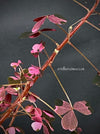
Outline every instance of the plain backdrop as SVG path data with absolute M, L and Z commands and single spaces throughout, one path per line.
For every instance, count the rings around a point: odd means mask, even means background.
M 50 55 L 55 47 L 55 45 L 49 40 L 41 35 L 40 37 L 33 39 L 19 39 L 20 34 L 26 31 L 30 31 L 35 23 L 33 21 L 34 18 L 50 14 L 60 14 L 66 18 L 67 22 L 63 27 L 67 31 L 69 26 L 85 15 L 87 13 L 86 10 L 75 3 L 71 0 L 0 0 L 0 84 L 7 83 L 7 77 L 13 75 L 14 72 L 10 65 L 11 62 L 17 62 L 18 59 L 22 60 L 24 69 L 25 68 L 29 67 L 31 64 L 38 65 L 37 59 L 36 59 L 29 53 L 34 43 L 40 43 L 40 41 L 46 41 L 46 48 L 49 54 Z M 85 116 L 77 112 L 76 113 L 77 118 L 78 116 L 79 125 L 83 130 L 83 134 L 99 134 L 100 130 L 100 88 L 93 84 L 93 80 L 96 75 L 96 71 L 84 60 L 82 56 L 76 52 L 73 48 L 66 44 L 66 45 L 57 56 L 53 64 L 55 70 L 62 83 L 69 95 L 73 103 L 77 101 L 83 100 L 87 100 L 91 106 L 93 110 L 93 114 L 89 116 Z M 71 40 L 74 45 L 78 48 L 95 64 L 98 69 L 100 69 L 100 32 L 95 29 L 87 24 L 84 24 L 76 33 Z M 48 67 L 41 78 L 34 85 L 31 90 L 33 92 L 49 103 L 54 108 L 54 103 L 57 98 L 67 100 L 52 72 L 49 67 Z M 25 130 L 25 134 L 31 134 L 36 133 L 42 134 L 42 131 L 38 132 L 34 132 L 31 127 L 32 121 L 26 116 L 21 117 L 17 117 L 13 125 L 18 126 Z M 65 34 L 53 24 L 46 20 L 44 27 L 49 28 L 55 28 L 58 30 L 55 32 L 47 32 L 48 36 L 49 35 L 59 43 L 61 43 L 65 37 Z M 52 134 L 69 134 L 69 132 L 62 129 L 59 117 L 55 115 L 56 118 L 53 126 L 55 130 Z M 100 27 L 100 15 L 92 15 L 88 20 L 98 27 Z M 84 68 L 84 71 L 63 71 L 57 69 L 62 67 L 71 68 Z M 78 0 L 90 9 L 95 1 L 93 0 Z M 45 105 L 38 101 L 37 100 L 37 105 L 42 109 L 49 109 Z M 43 54 L 41 54 L 41 64 L 44 64 L 46 60 L 46 56 Z M 100 4 L 96 10 L 100 13 Z M 8 123 L 6 120 L 4 124 L 6 128 Z

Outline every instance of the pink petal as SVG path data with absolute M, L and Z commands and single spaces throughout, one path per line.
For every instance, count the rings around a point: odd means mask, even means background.
M 91 111 L 90 111 L 88 106 L 86 106 L 87 102 L 85 101 L 78 101 L 80 102 L 75 102 L 73 108 L 74 106 L 74 109 L 81 113 L 85 115 L 89 115 L 92 114 Z
M 30 111 L 31 113 L 34 108 L 32 104 L 31 106 L 27 106 L 25 107 L 25 111 L 30 113 Z
M 49 15 L 48 17 L 49 21 L 53 22 L 52 23 L 61 25 L 61 22 L 68 22 L 66 20 L 59 18 L 53 15 Z
M 40 116 L 33 116 L 32 119 L 33 120 L 36 122 L 42 122 L 42 117 Z
M 16 72 L 14 73 L 17 78 L 20 79 L 20 74 Z
M 34 122 L 31 124 L 31 128 L 32 127 L 34 131 L 37 131 L 41 130 L 42 126 L 42 123 L 40 122 Z
M 63 101 L 63 105 L 61 106 L 56 106 L 55 111 L 56 112 L 61 115 L 62 115 L 71 110 L 72 110 L 72 109 L 69 103 L 65 101 Z
M 4 90 L 8 91 L 6 92 L 13 95 L 17 95 L 17 94 L 16 90 L 11 87 L 8 87 Z
M 12 78 L 14 80 L 19 80 L 19 78 L 17 78 L 14 76 L 10 76 L 10 78 Z
M 40 108 L 35 108 L 34 114 L 36 115 L 34 116 L 42 116 L 42 112 Z
M 32 95 L 28 95 L 28 100 L 33 103 L 36 102 L 36 98 Z
M 44 110 L 43 111 L 44 113 L 51 118 L 54 118 L 54 115 L 48 111 Z
M 46 18 L 46 16 L 44 16 L 41 20 L 36 23 L 32 29 L 32 32 L 35 33 L 37 32 L 44 23 Z
M 9 134 L 15 134 L 15 128 L 14 127 L 11 127 L 6 129 L 7 130 Z
M 18 60 L 18 62 L 13 62 L 9 65 L 14 68 L 14 69 L 16 72 L 16 68 L 22 63 L 21 60 Z
M 39 75 L 40 73 L 40 68 L 32 65 L 32 66 L 28 68 L 29 73 L 33 75 Z
M 18 64 L 21 64 L 22 63 L 21 60 L 18 60 Z
M 61 121 L 61 126 L 62 124 L 63 129 L 71 131 L 74 131 L 77 127 L 78 123 L 77 119 L 73 110 L 71 110 L 71 111 L 64 115 Z
M 53 127 L 50 125 L 49 121 L 45 119 L 45 120 L 49 127 L 51 131 L 54 131 Z
M 43 124 L 43 133 L 46 134 L 50 134 L 46 125 Z
M 31 53 L 39 53 L 40 52 L 45 48 L 43 44 L 41 43 L 39 44 L 37 44 L 33 45 L 32 49 L 34 50 L 31 50 Z

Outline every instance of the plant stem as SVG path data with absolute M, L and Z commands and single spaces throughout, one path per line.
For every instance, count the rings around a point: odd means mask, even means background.
M 2 129 L 3 130 L 5 134 L 8 134 L 2 125 L 0 125 L 0 129 L 1 127 Z
M 10 122 L 9 127 L 11 127 L 15 119 L 17 113 L 20 107 L 19 105 L 13 115 L 12 120 Z
M 55 108 L 53 108 L 45 101 L 33 93 L 31 92 L 28 93 L 32 95 L 39 100 L 48 107 L 54 112 L 61 118 L 63 117 L 57 113 L 54 109 Z
M 38 54 L 38 59 L 39 67 L 41 68 L 40 56 Z
M 69 40 L 68 44 L 74 48 L 86 61 L 97 71 L 98 74 L 100 72 L 92 62 L 82 53 L 79 49 L 74 46 L 76 45 L 73 45 Z
M 72 0 L 75 2 L 79 5 L 85 9 L 89 12 L 89 9 L 79 2 L 75 0 Z
M 96 29 L 96 30 L 100 31 L 100 28 L 97 27 L 90 22 L 86 20 L 86 23 L 90 25 Z
M 27 83 L 16 83 L 14 84 L 3 84 L 2 86 L 6 87 L 9 86 L 13 86 L 20 85 L 18 86 L 22 85 L 25 85 Z
M 20 101 L 20 99 L 21 98 L 22 100 L 24 96 L 26 96 L 31 87 L 30 84 L 29 80 L 25 85 L 25 87 L 22 93 L 21 94 L 20 98 L 19 99 L 19 97 L 13 102 L 12 106 L 8 108 L 8 109 L 3 115 L 3 117 L 1 117 L 0 122 L 1 125 L 9 116 L 13 109 L 17 106 L 19 101 Z M 74 28 L 70 34 L 70 38 L 75 34 L 78 29 L 82 26 L 92 13 L 94 12 L 100 1 L 100 0 L 96 0 L 92 8 L 91 9 L 86 15 L 80 22 L 80 24 L 79 22 L 75 28 Z M 43 65 L 41 70 L 44 71 L 45 71 L 45 70 L 49 65 L 50 64 L 52 63 L 54 59 L 57 54 L 55 51 L 51 54 L 51 55 L 49 59 L 46 61 L 44 65 Z M 68 37 L 66 37 L 62 43 L 58 46 L 57 45 L 57 49 L 56 50 L 60 51 L 68 42 Z M 40 76 L 36 76 L 34 80 L 34 84 L 36 82 L 39 77 Z
M 56 73 L 51 64 L 49 65 L 53 73 L 57 80 L 63 91 L 68 100 L 68 101 L 72 108 L 72 104 L 70 99 L 68 95 L 61 82 L 59 78 Z M 45 49 L 45 53 L 48 58 L 49 58 L 49 56 L 46 50 Z
M 70 99 L 67 93 L 62 84 L 55 71 L 51 65 L 50 66 L 50 67 L 53 73 L 57 80 L 63 91 L 68 100 L 68 101 L 71 106 L 72 107 L 73 107 Z
M 59 45 L 56 41 L 46 34 L 40 31 L 39 30 L 40 34 L 41 34 L 49 39 L 57 46 L 59 46 Z

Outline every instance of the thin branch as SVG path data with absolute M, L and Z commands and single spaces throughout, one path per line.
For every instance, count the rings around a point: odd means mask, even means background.
M 31 92 L 28 93 L 32 95 L 39 100 L 48 107 L 54 112 L 61 118 L 63 117 L 57 113 L 54 109 L 55 108 L 53 108 L 45 101 L 33 93 Z
M 40 69 L 41 67 L 40 56 L 38 54 L 38 62 Z
M 98 74 L 100 72 L 98 68 L 97 70 L 97 67 L 84 55 L 79 49 L 74 46 L 76 45 L 73 45 L 69 40 L 68 44 L 74 48 L 86 61 L 97 71 Z
M 2 129 L 3 130 L 5 134 L 8 134 L 2 125 L 0 125 L 0 129 L 1 127 Z
M 90 22 L 86 20 L 87 25 L 88 24 L 97 30 L 100 31 L 100 28 L 99 28 Z
M 87 10 L 88 13 L 89 11 L 89 9 L 85 6 L 79 2 L 75 0 L 73 0 L 73 1 L 82 7 L 86 10 Z
M 27 84 L 25 83 L 16 83 L 14 84 L 3 84 L 2 86 L 6 87 L 9 86 L 15 86 L 20 85 L 18 86 L 23 85 Z
M 51 69 L 58 82 L 61 87 L 61 88 L 63 91 L 68 100 L 68 101 L 71 106 L 72 107 L 73 107 L 70 99 L 68 95 L 61 82 L 55 71 L 51 65 L 51 63 L 49 66 Z M 46 50 L 45 49 L 45 53 L 48 58 L 49 58 L 49 56 Z
M 57 46 L 59 46 L 59 45 L 56 41 L 46 34 L 40 31 L 39 32 L 39 33 L 46 37 L 50 40 Z

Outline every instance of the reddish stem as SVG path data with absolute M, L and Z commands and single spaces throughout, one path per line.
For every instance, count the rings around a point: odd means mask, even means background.
M 23 99 L 24 96 L 26 96 L 30 88 L 30 82 L 27 82 L 27 83 L 24 90 L 20 96 L 20 97 L 17 98 L 15 102 L 14 102 L 10 108 L 9 107 L 5 114 L 3 114 L 3 116 L 0 120 L 0 124 L 2 124 L 7 118 L 7 116 L 8 118 L 13 109 L 17 106 L 19 101 L 22 99 Z M 75 28 L 74 28 L 70 34 L 70 38 L 75 34 L 78 29 L 82 26 L 89 17 L 95 10 L 95 9 L 98 5 L 100 1 L 100 0 L 96 0 L 96 1 L 92 8 L 91 9 L 86 15 L 80 22 L 80 24 L 79 22 Z M 42 67 L 42 71 L 44 71 L 49 65 L 53 63 L 54 60 L 56 55 L 57 55 L 56 51 L 54 51 L 50 57 Z M 64 41 L 55 49 L 59 51 L 67 44 L 67 43 L 69 39 L 67 36 Z M 37 77 L 39 76 L 35 77 L 34 82 L 34 84 L 39 77 Z

